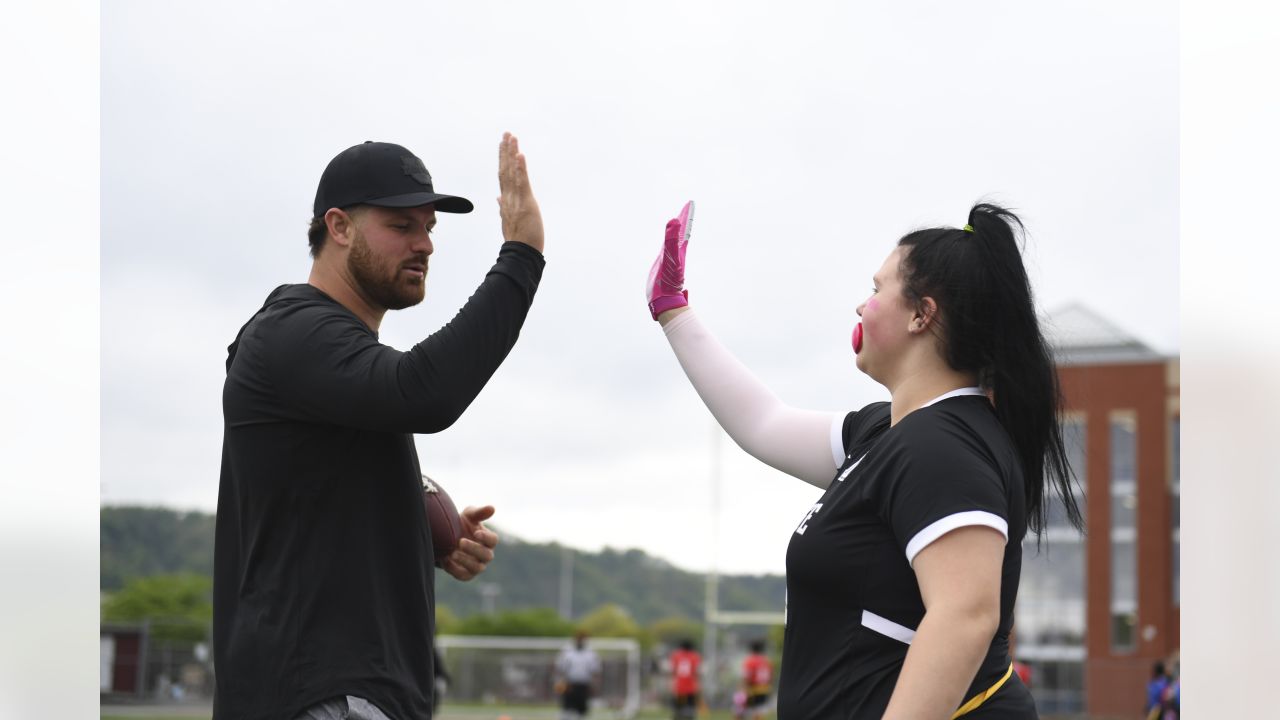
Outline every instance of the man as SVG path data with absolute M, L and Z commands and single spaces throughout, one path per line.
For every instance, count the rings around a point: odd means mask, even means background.
M 345 150 L 332 160 L 319 180 L 309 238 L 314 261 L 307 284 L 278 286 L 229 347 L 223 401 L 225 426 L 215 545 L 214 592 L 215 720 L 276 720 L 287 719 L 418 720 L 432 717 L 434 615 L 433 549 L 422 498 L 421 473 L 412 434 L 438 432 L 450 426 L 474 399 L 514 345 L 537 287 L 544 264 L 542 220 L 515 137 L 505 134 L 499 149 L 500 212 L 504 239 L 496 263 L 454 320 L 404 353 L 378 343 L 378 330 L 387 310 L 407 308 L 422 301 L 437 213 L 470 213 L 470 200 L 436 193 L 423 162 L 399 145 L 369 142 Z M 486 506 L 462 511 L 464 539 L 439 567 L 465 581 L 486 569 L 499 538 L 482 524 L 495 510 Z
M 588 714 L 593 684 L 601 671 L 601 662 L 597 654 L 586 645 L 587 632 L 579 630 L 575 633 L 573 645 L 565 647 L 558 656 L 555 665 L 557 680 L 557 688 L 561 695 L 561 720 L 579 720 Z
M 686 720 L 696 717 L 700 703 L 699 688 L 699 676 L 701 656 L 695 649 L 692 640 L 686 639 L 681 641 L 678 648 L 670 656 L 672 679 L 674 714 L 675 720 Z
M 759 720 L 765 717 L 772 680 L 773 668 L 772 664 L 764 653 L 765 645 L 764 640 L 753 640 L 749 647 L 750 653 L 744 660 L 742 668 L 742 687 L 745 695 L 744 708 L 744 717 L 750 720 Z

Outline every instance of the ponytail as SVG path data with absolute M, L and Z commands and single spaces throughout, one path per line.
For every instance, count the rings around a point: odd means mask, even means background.
M 972 207 L 965 229 L 937 228 L 911 232 L 898 242 L 905 250 L 901 270 L 908 300 L 919 304 L 926 296 L 934 299 L 940 310 L 938 320 L 946 360 L 953 370 L 976 373 L 981 386 L 991 394 L 996 416 L 1012 440 L 1023 471 L 1028 526 L 1039 538 L 1045 526 L 1047 501 L 1046 480 L 1059 495 L 1072 526 L 1083 530 L 1083 520 L 1072 489 L 1073 479 L 1064 444 L 1059 415 L 1063 402 L 1052 352 L 1041 331 L 1015 230 L 1025 236 L 1025 227 L 1013 212 L 987 202 Z

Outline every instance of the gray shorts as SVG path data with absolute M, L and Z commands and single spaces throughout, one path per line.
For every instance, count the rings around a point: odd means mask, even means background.
M 347 695 L 337 697 L 309 707 L 296 716 L 293 720 L 391 720 L 385 714 L 369 701 L 359 697 Z

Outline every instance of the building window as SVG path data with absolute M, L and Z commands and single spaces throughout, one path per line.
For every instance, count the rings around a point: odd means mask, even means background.
M 1180 417 L 1176 416 L 1171 419 L 1171 436 L 1170 440 L 1171 454 L 1171 485 L 1170 489 L 1171 521 L 1172 589 L 1172 601 L 1174 606 L 1180 606 Z
M 1083 666 L 1086 653 L 1084 645 L 1086 617 L 1086 556 L 1084 538 L 1068 521 L 1064 505 L 1053 490 L 1046 488 L 1046 526 L 1039 544 L 1033 534 L 1023 540 L 1023 565 L 1016 608 L 1015 633 L 1015 658 L 1032 666 L 1037 708 L 1041 714 L 1079 713 L 1084 710 Z M 1077 481 L 1075 499 L 1082 512 L 1084 508 L 1083 490 L 1086 486 L 1086 420 L 1084 415 L 1073 413 L 1063 418 L 1062 429 L 1068 461 Z
M 1135 412 L 1113 412 L 1110 417 L 1111 563 L 1111 645 L 1114 652 L 1129 652 L 1136 648 L 1137 606 L 1137 555 L 1136 550 L 1137 484 L 1137 421 Z

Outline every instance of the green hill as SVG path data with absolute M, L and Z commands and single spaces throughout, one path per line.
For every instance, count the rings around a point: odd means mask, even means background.
M 210 514 L 176 511 L 164 508 L 128 506 L 103 507 L 100 514 L 100 589 L 107 592 L 120 589 L 129 579 L 160 574 L 191 573 L 211 577 L 213 564 L 214 516 Z
M 120 588 L 131 578 L 174 573 L 212 574 L 214 515 L 150 507 L 110 506 L 101 509 L 101 589 L 106 593 Z M 702 618 L 705 593 L 705 576 L 677 568 L 666 561 L 635 549 L 619 550 L 607 548 L 600 552 L 573 551 L 572 613 L 577 618 L 608 602 L 626 608 L 637 622 L 647 625 L 658 619 L 677 615 L 695 619 Z M 483 610 L 482 584 L 497 585 L 498 591 L 492 605 L 497 612 L 544 607 L 559 608 L 563 546 L 553 543 L 528 543 L 505 533 L 495 561 L 481 577 L 469 583 L 458 582 L 442 572 L 437 574 L 437 600 L 462 618 Z M 784 605 L 785 579 L 777 575 L 739 575 L 720 578 L 720 607 L 737 611 L 780 611 Z

